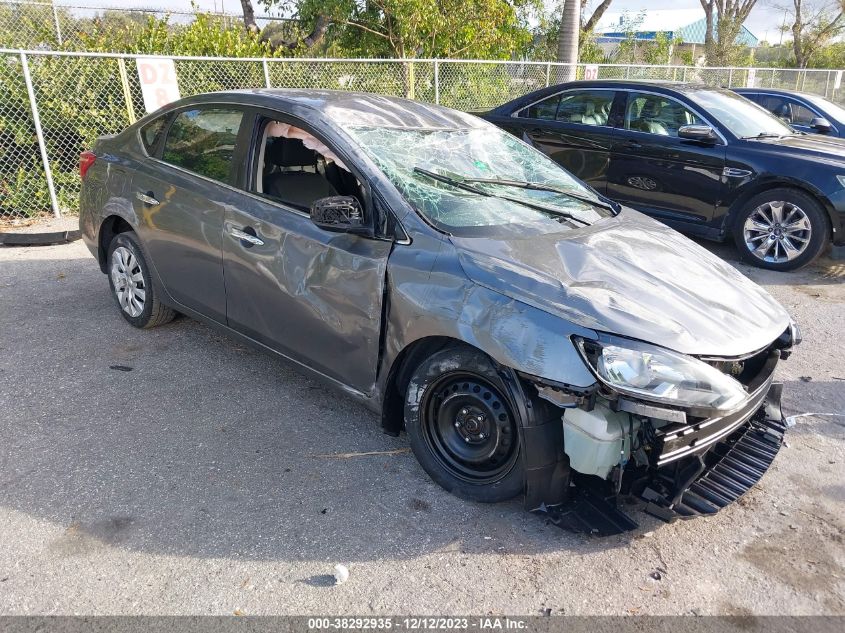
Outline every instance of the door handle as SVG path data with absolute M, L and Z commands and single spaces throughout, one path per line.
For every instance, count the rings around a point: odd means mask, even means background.
M 625 141 L 625 145 L 630 148 L 638 149 L 643 147 L 641 143 L 637 141 L 631 140 Z
M 152 196 L 152 192 L 142 193 L 144 192 L 136 192 L 136 198 L 142 202 L 147 205 L 154 206 L 160 205 L 160 203 L 157 199 Z
M 257 237 L 256 235 L 248 233 L 242 230 L 233 227 L 229 229 L 229 234 L 238 239 L 251 245 L 260 246 L 264 245 L 264 241 Z

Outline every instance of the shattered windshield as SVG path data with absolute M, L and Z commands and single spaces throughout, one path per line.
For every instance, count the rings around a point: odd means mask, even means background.
M 404 128 L 357 126 L 347 130 L 414 208 L 437 227 L 450 233 L 466 235 L 483 233 L 484 227 L 517 232 L 557 232 L 586 225 L 613 214 L 613 210 L 549 158 L 503 131 L 493 127 L 450 129 Z

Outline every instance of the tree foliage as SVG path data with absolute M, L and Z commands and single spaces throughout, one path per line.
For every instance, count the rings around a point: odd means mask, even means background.
M 737 44 L 737 39 L 741 32 L 743 25 L 756 4 L 758 0 L 699 0 L 705 14 L 706 25 L 705 38 L 705 53 L 708 66 L 725 66 L 737 63 L 739 57 L 744 53 L 743 47 Z
M 523 55 L 532 41 L 528 18 L 540 10 L 543 0 L 261 0 L 264 8 L 296 17 L 310 36 L 322 30 L 322 36 L 300 38 L 295 45 L 309 49 L 321 46 L 327 51 L 343 51 L 344 56 L 417 58 L 422 57 L 463 57 L 500 59 Z M 245 9 L 245 27 L 253 32 L 260 31 L 252 13 Z M 290 47 L 295 42 L 282 40 L 278 45 Z M 242 0 L 242 5 L 251 5 L 250 0 Z
M 834 39 L 845 33 L 845 0 L 792 0 L 791 6 L 781 7 L 787 14 L 791 12 L 792 16 L 792 46 L 795 64 L 800 68 L 806 68 L 815 54 Z

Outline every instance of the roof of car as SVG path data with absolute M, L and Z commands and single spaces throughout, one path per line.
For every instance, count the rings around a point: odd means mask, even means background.
M 801 97 L 820 97 L 817 95 L 813 95 L 813 94 L 800 91 L 776 88 L 738 87 L 733 89 L 737 92 L 763 93 L 786 96 Z
M 674 80 L 650 79 L 599 79 L 597 80 L 583 80 L 568 82 L 560 84 L 556 87 L 582 86 L 583 87 L 595 86 L 599 87 L 608 85 L 620 88 L 628 88 L 633 89 L 647 87 L 652 87 L 668 89 L 680 91 L 691 91 L 707 89 L 712 89 L 715 87 L 699 82 L 685 82 Z
M 235 102 L 243 100 L 248 95 L 250 104 L 269 107 L 283 103 L 292 108 L 297 107 L 303 112 L 323 115 L 340 126 L 353 125 L 410 128 L 475 128 L 485 126 L 483 122 L 468 114 L 440 106 L 397 97 L 349 91 L 299 89 L 250 89 L 208 93 L 191 98 L 192 101 L 207 101 L 211 99 Z

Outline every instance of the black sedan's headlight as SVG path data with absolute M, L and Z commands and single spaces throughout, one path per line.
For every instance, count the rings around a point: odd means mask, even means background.
M 617 392 L 634 396 L 646 400 L 682 407 L 705 408 L 726 411 L 736 408 L 748 395 L 741 383 L 704 362 L 693 357 L 655 346 L 621 338 L 607 339 L 598 341 L 575 339 L 577 345 L 600 381 Z

